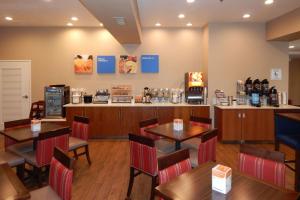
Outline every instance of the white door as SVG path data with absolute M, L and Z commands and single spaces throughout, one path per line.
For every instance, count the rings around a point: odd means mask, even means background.
M 0 129 L 3 129 L 3 123 L 6 121 L 28 118 L 30 110 L 31 104 L 31 61 L 12 61 L 0 60 Z

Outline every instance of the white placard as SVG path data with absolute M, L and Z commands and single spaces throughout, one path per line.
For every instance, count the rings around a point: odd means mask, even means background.
M 275 69 L 271 69 L 271 80 L 282 80 L 282 69 L 280 68 L 273 68 Z

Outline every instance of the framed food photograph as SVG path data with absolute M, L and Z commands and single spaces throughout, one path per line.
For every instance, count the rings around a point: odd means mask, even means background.
M 120 56 L 119 65 L 119 73 L 124 74 L 133 74 L 137 73 L 137 56 L 122 55 Z
M 91 74 L 93 71 L 93 56 L 91 55 L 76 55 L 74 59 L 74 72 L 78 74 Z

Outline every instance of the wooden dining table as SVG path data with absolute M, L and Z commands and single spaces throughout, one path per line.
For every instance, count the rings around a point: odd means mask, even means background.
M 70 129 L 70 127 L 65 125 L 48 122 L 42 122 L 40 131 L 33 132 L 30 125 L 7 129 L 8 130 L 1 130 L 0 133 L 1 134 L 19 143 L 20 142 L 30 141 L 33 140 L 33 145 L 35 150 L 36 143 L 36 139 L 37 139 L 39 135 L 53 131 L 64 129 Z
M 170 139 L 175 141 L 175 149 L 178 150 L 181 148 L 181 142 L 192 138 L 197 137 L 212 130 L 211 128 L 208 128 L 190 124 L 191 123 L 184 123 L 183 126 L 183 130 L 178 131 L 174 129 L 173 122 L 170 123 L 162 124 L 155 127 L 145 129 L 146 132 L 159 136 Z
M 226 194 L 227 195 L 212 190 L 212 168 L 218 164 L 211 162 L 202 164 L 202 165 L 173 179 L 169 182 L 158 186 L 154 189 L 157 196 L 161 197 L 165 200 L 222 200 L 220 199 L 235 200 L 295 200 L 299 198 L 299 193 L 272 185 L 267 183 L 240 173 L 234 170 L 232 176 L 232 187 L 230 192 Z
M 22 183 L 19 179 L 16 174 L 12 169 L 13 168 L 9 167 L 7 163 L 3 164 L 0 164 L 0 199 L 3 200 L 23 200 L 28 199 L 30 198 L 30 194 L 29 192 Z

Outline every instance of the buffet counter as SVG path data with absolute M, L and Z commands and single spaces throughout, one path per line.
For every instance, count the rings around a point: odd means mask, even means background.
M 300 112 L 300 107 L 289 105 L 281 105 L 277 107 L 268 106 L 256 107 L 248 105 L 238 105 L 236 106 L 215 106 L 215 127 L 218 128 L 219 133 L 218 136 L 220 141 L 228 143 L 245 142 L 263 142 L 274 143 L 274 117 L 275 113 L 280 112 Z
M 139 133 L 139 122 L 146 119 L 157 118 L 160 123 L 167 123 L 173 121 L 174 118 L 180 118 L 187 122 L 191 115 L 201 117 L 209 117 L 210 107 L 209 105 L 192 105 L 184 103 L 179 104 L 165 103 L 141 104 L 143 103 L 119 103 L 97 104 L 90 104 L 68 104 L 64 106 L 66 109 L 66 116 L 67 122 L 70 126 L 73 120 L 76 115 L 89 117 L 90 122 L 89 138 L 127 138 L 128 133 Z

